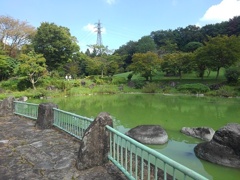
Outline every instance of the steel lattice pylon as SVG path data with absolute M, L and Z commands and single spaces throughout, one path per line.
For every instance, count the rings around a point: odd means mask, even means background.
M 102 40 L 101 31 L 102 33 L 101 28 L 102 30 L 101 24 L 99 19 L 98 23 L 95 24 L 98 26 L 94 27 L 98 30 L 96 30 L 97 34 L 97 40 L 96 44 L 99 46 L 102 46 Z

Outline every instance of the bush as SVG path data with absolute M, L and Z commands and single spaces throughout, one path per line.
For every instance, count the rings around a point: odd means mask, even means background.
M 128 82 L 128 86 L 138 89 L 142 89 L 145 84 L 145 82 L 140 80 L 133 80 Z
M 231 67 L 227 69 L 226 68 L 225 76 L 227 80 L 228 83 L 237 83 L 238 81 L 238 79 L 240 75 L 240 70 L 236 67 Z
M 218 91 L 217 89 L 216 94 L 217 96 L 228 97 L 232 97 L 236 95 L 236 94 L 233 87 L 227 86 L 222 86 Z
M 129 73 L 131 74 L 128 74 L 127 78 L 129 82 L 132 78 L 133 76 L 133 73 Z
M 93 79 L 93 82 L 99 85 L 103 85 L 105 83 L 104 79 L 101 78 L 97 76 Z
M 114 77 L 112 81 L 112 83 L 116 85 L 121 84 L 125 84 L 126 82 L 126 78 L 122 77 Z
M 23 78 L 19 79 L 19 82 L 17 84 L 17 90 L 22 91 L 26 90 L 27 89 L 32 88 L 32 84 L 30 82 L 27 78 Z
M 105 76 L 103 77 L 98 77 L 102 80 L 103 80 L 104 83 L 111 83 L 112 81 L 112 77 L 110 76 Z
M 203 84 L 199 83 L 194 83 L 196 84 L 187 84 L 181 85 L 177 87 L 177 90 L 183 92 L 198 93 L 204 93 L 210 91 L 210 88 L 207 86 Z
M 5 89 L 6 90 L 12 90 L 13 91 L 18 90 L 17 85 L 19 81 L 17 78 L 12 78 L 6 81 L 2 81 L 1 84 L 1 88 Z
M 148 83 L 143 87 L 142 92 L 147 93 L 156 93 L 158 87 L 157 84 L 153 83 Z

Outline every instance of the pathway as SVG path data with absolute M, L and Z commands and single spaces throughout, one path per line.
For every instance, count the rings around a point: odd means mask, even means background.
M 52 129 L 40 130 L 35 127 L 35 121 L 24 118 L 20 118 L 19 116 L 11 116 L 9 117 L 0 117 L 0 180 L 18 180 L 22 179 L 29 180 L 37 180 L 41 179 L 52 180 L 92 180 L 90 179 L 99 180 L 124 180 L 126 179 L 116 167 L 109 162 L 103 166 L 96 167 L 88 170 L 81 171 L 77 170 L 75 166 L 79 145 L 79 140 L 63 132 L 54 128 Z

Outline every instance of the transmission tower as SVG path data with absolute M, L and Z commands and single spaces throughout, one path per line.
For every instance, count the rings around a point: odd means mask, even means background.
M 100 46 L 98 47 L 102 46 L 102 40 L 101 31 L 102 33 L 101 28 L 102 30 L 101 24 L 99 19 L 98 24 L 97 22 L 95 28 L 98 29 L 94 32 L 97 32 L 97 40 L 96 45 Z

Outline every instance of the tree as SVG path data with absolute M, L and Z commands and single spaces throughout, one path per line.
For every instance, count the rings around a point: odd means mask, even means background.
M 17 63 L 16 59 L 14 59 L 6 55 L 0 55 L 0 78 L 1 80 L 6 79 L 7 79 L 13 76 L 14 72 L 15 67 L 16 69 Z
M 69 29 L 65 27 L 55 25 L 54 23 L 50 23 L 44 22 L 45 23 L 41 23 L 41 25 L 37 30 L 36 36 L 34 37 L 33 42 L 35 52 L 38 53 L 43 54 L 46 60 L 46 64 L 48 68 L 50 71 L 61 67 L 66 63 L 72 58 L 73 54 L 79 52 L 79 46 L 77 45 L 77 41 L 75 37 L 71 36 Z
M 231 67 L 227 69 L 226 69 L 225 73 L 225 77 L 226 77 L 228 83 L 237 83 L 240 76 L 240 72 L 239 67 Z
M 33 51 L 32 51 L 27 54 L 21 54 L 19 58 L 19 61 L 20 63 L 17 69 L 17 73 L 24 75 L 26 75 L 29 79 L 29 80 L 32 85 L 33 89 L 36 89 L 35 85 L 41 77 L 47 73 L 46 65 L 45 63 L 46 61 L 42 54 L 37 54 Z
M 128 66 L 132 63 L 132 56 L 136 51 L 137 42 L 131 41 L 128 42 L 128 43 L 120 47 L 119 49 L 115 50 L 114 54 L 118 54 L 118 55 L 122 56 L 123 64 L 123 68 L 126 70 Z
M 70 62 L 66 63 L 64 67 L 65 71 L 66 74 L 70 74 L 73 78 L 76 78 L 77 77 L 80 70 L 79 66 L 79 62 L 74 60 L 73 60 Z
M 228 22 L 226 21 L 223 22 L 214 24 L 208 24 L 202 27 L 201 30 L 200 30 L 203 36 L 203 41 L 201 42 L 207 41 L 209 36 L 211 37 L 215 37 L 219 35 L 226 35 L 227 33 Z
M 216 79 L 218 78 L 219 74 L 220 68 L 225 68 L 229 67 L 235 63 L 240 59 L 240 50 L 239 52 L 240 46 L 240 37 L 232 36 L 229 37 L 225 35 L 221 36 L 220 35 L 213 38 L 211 37 L 210 36 L 208 41 L 204 47 L 198 48 L 201 49 L 197 52 L 198 54 L 198 58 L 200 54 L 201 55 L 201 59 L 205 58 L 206 66 L 209 68 L 217 71 Z
M 194 53 L 194 59 L 196 66 L 195 71 L 197 72 L 198 78 L 199 76 L 202 80 L 204 78 L 204 74 L 207 69 L 212 66 L 211 63 L 211 61 L 207 58 L 208 54 L 206 53 L 208 53 L 205 49 L 204 47 L 200 47 L 202 48 L 198 48 Z
M 235 16 L 235 17 L 229 20 L 227 27 L 227 33 L 229 36 L 234 35 L 238 36 L 239 34 L 240 36 L 240 16 Z
M 176 52 L 178 48 L 176 43 L 172 43 L 169 41 L 164 42 L 167 43 L 165 45 L 160 47 L 158 51 L 158 55 L 161 57 L 165 55 L 166 54 Z
M 29 44 L 36 31 L 34 27 L 28 24 L 28 22 L 15 19 L 9 16 L 0 16 L 0 44 L 2 44 L 2 49 L 7 52 L 7 54 L 11 57 L 16 57 L 17 53 L 17 51 L 23 46 L 21 45 Z
M 133 63 L 129 66 L 129 70 L 132 71 L 133 71 L 134 74 L 138 74 L 138 73 L 148 81 L 150 79 L 151 81 L 153 76 L 156 71 L 156 70 L 160 68 L 160 65 L 161 61 L 156 53 L 150 52 L 146 52 L 148 53 L 136 53 L 134 54 L 132 59 Z
M 94 44 L 96 45 L 88 45 L 89 48 L 93 50 L 93 53 L 91 53 L 88 55 L 92 57 L 105 55 L 112 54 L 112 51 L 108 49 L 108 46 L 100 45 Z
M 102 62 L 97 60 L 97 58 L 100 58 L 98 57 L 96 58 L 88 58 L 86 62 L 86 75 L 98 75 L 102 73 L 102 67 L 101 69 L 102 65 Z
M 164 56 L 163 57 L 163 61 L 161 65 L 161 68 L 163 72 L 166 72 L 166 75 L 177 76 L 179 76 L 181 80 L 182 76 L 182 74 L 185 73 L 191 72 L 194 66 L 193 59 L 193 54 L 191 53 L 175 52 L 177 53 L 167 54 Z
M 173 31 L 177 45 L 179 50 L 184 51 L 184 47 L 190 42 L 202 42 L 203 40 L 203 36 L 200 30 L 200 27 L 194 25 L 190 25 L 184 28 L 179 28 Z
M 175 36 L 172 30 L 158 30 L 160 31 L 151 32 L 151 35 L 150 35 L 153 39 L 156 45 L 160 48 L 167 45 L 168 44 L 175 44 L 176 42 Z
M 155 52 L 156 50 L 156 44 L 155 44 L 153 39 L 149 36 L 144 36 L 139 40 L 138 41 L 136 47 L 136 52 L 139 53 L 147 53 L 148 51 Z
M 189 42 L 189 43 L 185 45 L 184 50 L 186 52 L 193 52 L 200 47 L 204 46 L 203 45 L 202 43 L 198 42 Z
M 112 76 L 118 71 L 122 71 L 118 68 L 122 67 L 123 63 L 122 61 L 122 57 L 117 54 L 112 54 L 114 55 L 109 55 L 105 56 L 106 60 L 107 60 L 106 63 L 106 73 L 108 76 Z

